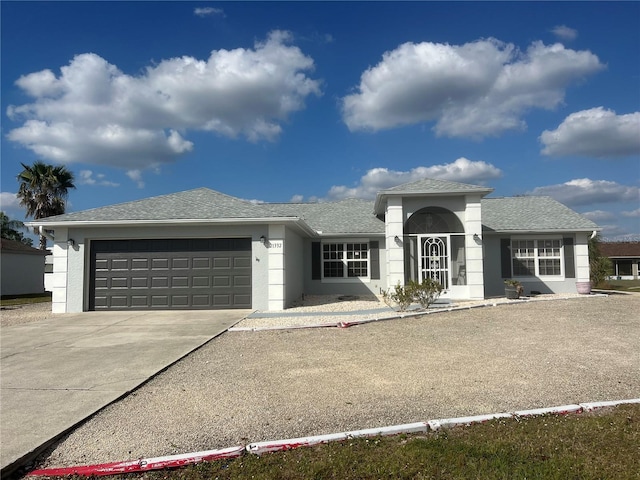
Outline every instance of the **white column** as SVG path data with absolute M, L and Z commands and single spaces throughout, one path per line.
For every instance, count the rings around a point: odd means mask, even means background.
M 484 293 L 483 251 L 482 240 L 481 205 L 480 197 L 467 197 L 465 217 L 465 234 L 467 273 L 467 280 L 469 295 L 469 299 L 484 299 Z
M 402 197 L 388 197 L 387 202 L 385 220 L 386 243 L 387 257 L 387 288 L 390 288 L 399 283 L 403 286 L 405 282 L 404 263 L 403 232 L 404 220 L 402 201 Z M 395 241 L 397 236 L 400 241 Z
M 280 311 L 284 309 L 285 297 L 285 264 L 284 260 L 285 242 L 285 227 L 282 225 L 269 225 L 268 238 L 266 245 L 268 249 L 268 307 L 269 311 Z
M 578 233 L 576 236 L 575 255 L 576 267 L 576 282 L 590 282 L 590 268 L 588 250 L 588 240 L 589 234 L 585 233 Z
M 67 302 L 68 278 L 68 247 L 67 242 L 68 236 L 67 229 L 56 229 L 55 234 L 55 241 L 53 247 L 53 260 L 52 289 L 52 313 L 68 313 Z

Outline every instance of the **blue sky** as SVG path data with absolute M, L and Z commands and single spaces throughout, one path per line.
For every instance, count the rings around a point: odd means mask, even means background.
M 25 217 L 15 198 L 20 164 L 37 160 L 66 165 L 75 174 L 77 189 L 70 192 L 68 212 L 205 186 L 243 199 L 269 202 L 333 200 L 348 197 L 371 198 L 381 189 L 426 177 L 486 185 L 496 189 L 491 196 L 550 195 L 600 224 L 607 239 L 640 238 L 640 2 L 471 2 L 63 2 L 1 2 L 2 66 L 2 207 L 13 219 Z

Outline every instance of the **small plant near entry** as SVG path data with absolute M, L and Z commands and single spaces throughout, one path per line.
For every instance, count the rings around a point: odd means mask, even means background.
M 411 283 L 404 287 L 399 283 L 394 287 L 393 291 L 387 291 L 383 292 L 383 299 L 385 303 L 391 307 L 393 307 L 393 304 L 397 304 L 400 311 L 405 311 L 409 307 L 413 300 L 413 295 Z
M 422 308 L 426 309 L 438 299 L 443 290 L 442 284 L 431 278 L 425 278 L 421 283 L 411 282 L 414 286 L 414 300 L 420 304 Z
M 393 289 L 393 291 L 387 291 L 383 292 L 383 299 L 386 304 L 392 307 L 394 303 L 400 311 L 406 311 L 413 301 L 419 303 L 423 309 L 427 309 L 440 295 L 443 289 L 442 285 L 438 282 L 430 278 L 426 278 L 420 283 L 413 281 L 408 282 L 404 287 L 399 282 Z
M 517 280 L 512 279 L 508 279 L 504 281 L 505 287 L 505 293 L 508 298 L 512 298 L 516 299 L 520 297 L 524 293 L 524 289 L 521 283 Z

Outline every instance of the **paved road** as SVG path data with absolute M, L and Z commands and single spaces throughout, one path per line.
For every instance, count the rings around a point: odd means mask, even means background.
M 79 314 L 53 315 L 42 321 L 3 328 L 1 338 L 1 388 L 0 397 L 1 431 L 0 456 L 3 475 L 10 472 L 15 464 L 76 424 L 146 381 L 151 377 L 210 340 L 247 315 L 250 310 L 227 310 L 220 311 L 140 312 L 91 312 Z

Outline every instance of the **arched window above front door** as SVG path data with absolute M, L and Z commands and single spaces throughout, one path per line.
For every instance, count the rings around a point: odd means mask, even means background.
M 458 217 L 452 211 L 439 207 L 426 207 L 414 213 L 405 223 L 404 230 L 404 235 L 417 234 L 446 233 L 464 233 L 464 228 Z

